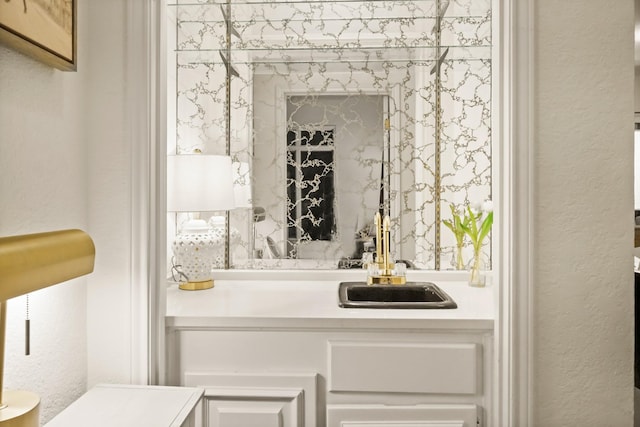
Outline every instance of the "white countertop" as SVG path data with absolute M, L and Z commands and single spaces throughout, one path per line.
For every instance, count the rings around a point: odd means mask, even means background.
M 180 291 L 176 285 L 169 286 L 167 293 L 167 307 L 166 318 L 167 326 L 180 329 L 219 328 L 245 328 L 330 329 L 334 328 L 375 329 L 401 328 L 406 329 L 492 329 L 495 315 L 493 287 L 474 288 L 461 281 L 432 280 L 457 303 L 458 309 L 381 309 L 341 308 L 338 304 L 338 280 L 241 280 L 217 279 L 213 289 L 198 291 Z
M 150 386 L 120 385 L 101 384 L 94 387 L 69 406 L 48 423 L 46 427 L 145 427 L 180 427 L 188 418 L 202 397 L 204 390 L 197 388 Z

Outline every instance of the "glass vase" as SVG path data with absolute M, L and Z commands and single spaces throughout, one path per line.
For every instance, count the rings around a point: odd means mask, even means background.
M 480 252 L 475 252 L 469 271 L 469 285 L 473 287 L 485 287 L 486 283 L 486 275 L 484 271 L 484 263 Z
M 465 269 L 465 265 L 463 260 L 462 251 L 463 250 L 462 246 L 458 246 L 457 248 L 456 257 L 456 269 L 459 270 L 463 270 Z

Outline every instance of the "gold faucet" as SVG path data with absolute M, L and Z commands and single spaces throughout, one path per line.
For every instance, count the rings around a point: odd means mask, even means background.
M 394 270 L 396 265 L 391 261 L 390 256 L 391 239 L 390 238 L 390 220 L 389 216 L 382 217 L 378 211 L 374 218 L 374 223 L 376 231 L 376 257 L 373 263 L 374 271 L 368 275 L 367 284 L 371 285 L 376 284 L 383 284 L 402 285 L 406 283 L 406 277 L 403 275 L 396 275 Z

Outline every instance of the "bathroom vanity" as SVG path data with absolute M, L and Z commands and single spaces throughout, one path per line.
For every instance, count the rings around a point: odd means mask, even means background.
M 339 279 L 329 276 L 322 280 L 302 278 L 324 276 L 300 271 L 290 280 L 218 279 L 213 289 L 195 292 L 180 291 L 175 284 L 168 287 L 166 320 L 167 384 L 204 388 L 202 426 L 316 427 L 363 426 L 442 426 L 469 427 L 491 425 L 492 411 L 494 296 L 493 288 L 471 288 L 463 281 L 448 279 L 432 280 L 457 303 L 457 309 L 381 309 L 341 308 L 338 303 Z
M 166 380 L 168 384 L 204 387 L 204 426 L 390 427 L 499 425 L 494 407 L 494 288 L 478 289 L 466 285 L 466 274 L 440 272 L 455 268 L 457 246 L 454 234 L 439 231 L 452 203 L 461 211 L 471 198 L 482 200 L 498 192 L 492 189 L 494 141 L 493 100 L 500 99 L 493 85 L 493 69 L 500 69 L 494 51 L 493 3 L 487 0 L 389 2 L 350 0 L 333 2 L 235 1 L 198 3 L 169 2 L 166 12 L 167 121 L 167 154 L 232 153 L 239 172 L 246 169 L 246 179 L 236 179 L 236 186 L 250 185 L 251 199 L 227 215 L 229 272 L 214 273 L 215 288 L 197 293 L 180 292 L 174 284 L 167 292 L 166 329 Z M 391 218 L 387 228 L 395 258 L 410 260 L 455 301 L 456 309 L 342 308 L 338 300 L 339 282 L 366 280 L 364 270 L 336 272 L 342 261 L 361 260 L 366 245 L 373 242 L 372 219 L 379 210 Z M 167 222 L 167 236 L 176 235 L 187 214 L 177 214 Z M 487 243 L 482 252 L 490 261 L 492 249 Z

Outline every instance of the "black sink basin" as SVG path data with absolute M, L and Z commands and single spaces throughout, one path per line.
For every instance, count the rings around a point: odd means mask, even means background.
M 457 304 L 443 291 L 435 284 L 428 282 L 409 282 L 404 285 L 368 285 L 363 282 L 342 282 L 339 286 L 339 306 L 347 308 L 403 308 L 436 309 L 448 309 L 457 308 Z

